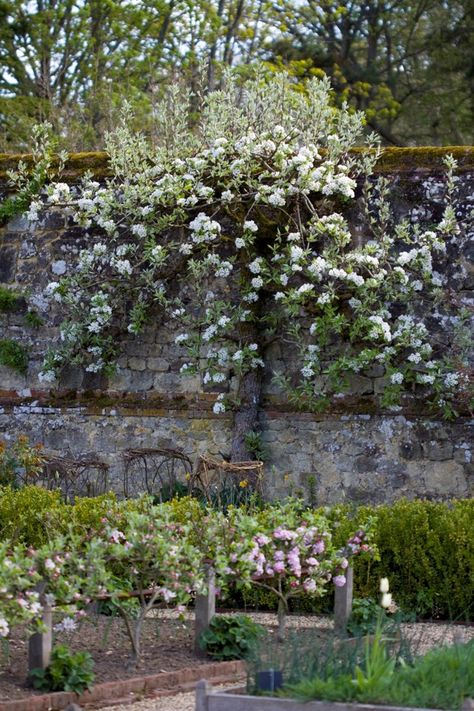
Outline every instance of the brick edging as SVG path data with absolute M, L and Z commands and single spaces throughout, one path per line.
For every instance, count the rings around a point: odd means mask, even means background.
M 160 690 L 166 694 L 170 692 L 177 693 L 181 691 L 189 690 L 190 684 L 204 678 L 221 682 L 232 682 L 245 673 L 245 663 L 241 661 L 229 661 L 203 664 L 171 672 L 167 672 L 102 683 L 95 685 L 90 692 L 86 692 L 78 697 L 75 693 L 67 692 L 56 692 L 48 694 L 26 697 L 9 701 L 0 702 L 0 711 L 61 711 L 70 703 L 76 703 L 80 705 L 93 705 L 98 707 L 107 705 L 125 697 L 136 695 L 141 697 Z

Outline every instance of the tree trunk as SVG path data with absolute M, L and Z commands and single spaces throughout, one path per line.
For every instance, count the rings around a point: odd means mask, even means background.
M 258 419 L 258 412 L 261 400 L 263 372 L 262 368 L 258 367 L 242 376 L 239 387 L 238 396 L 239 404 L 234 415 L 231 451 L 231 461 L 235 462 L 255 459 L 253 453 L 249 451 L 245 441 L 245 436 L 250 432 L 255 431 Z
M 288 609 L 288 604 L 281 598 L 279 598 L 278 603 L 278 608 L 277 612 L 278 620 L 278 641 L 282 643 L 285 639 L 286 629 L 286 624 Z

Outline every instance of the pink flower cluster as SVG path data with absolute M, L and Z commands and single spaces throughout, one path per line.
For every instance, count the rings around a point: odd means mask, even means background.
M 348 540 L 347 544 L 346 555 L 352 556 L 357 555 L 364 552 L 371 552 L 372 548 L 366 543 L 367 535 L 366 531 L 362 530 L 358 530 L 355 535 Z
M 299 526 L 296 530 L 292 530 L 278 526 L 270 536 L 259 534 L 253 537 L 253 547 L 249 555 L 249 559 L 255 566 L 253 576 L 255 580 L 270 578 L 285 578 L 292 589 L 300 587 L 305 591 L 311 593 L 316 592 L 318 588 L 318 582 L 327 582 L 331 577 L 327 564 L 327 543 L 328 533 L 319 531 L 316 527 Z

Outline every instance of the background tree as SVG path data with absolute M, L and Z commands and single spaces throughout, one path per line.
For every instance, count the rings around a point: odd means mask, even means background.
M 422 143 L 468 143 L 474 141 L 474 73 L 471 47 L 474 39 L 474 0 L 350 0 L 344 4 L 329 0 L 284 0 L 278 4 L 265 0 L 152 0 L 138 3 L 131 0 L 0 0 L 0 142 L 4 149 L 28 149 L 32 124 L 47 117 L 70 150 L 102 147 L 104 133 L 118 124 L 118 111 L 125 98 L 134 108 L 137 126 L 155 139 L 153 117 L 166 85 L 184 77 L 194 95 L 219 88 L 225 67 L 238 67 L 243 78 L 253 74 L 255 65 L 264 60 L 271 71 L 288 70 L 303 84 L 308 77 L 329 75 L 338 105 L 345 101 L 366 113 L 371 128 L 375 128 L 386 143 L 398 145 Z
M 397 145 L 420 143 L 469 143 L 474 139 L 473 82 L 474 73 L 471 47 L 474 40 L 474 3 L 470 0 L 457 0 L 448 3 L 437 0 L 355 0 L 342 4 L 328 0 L 309 0 L 305 4 L 289 0 L 279 6 L 280 30 L 271 47 L 272 58 L 270 64 L 273 68 L 288 67 L 301 79 L 324 72 L 330 77 L 339 102 L 346 101 L 365 112 L 369 123 L 387 143 Z

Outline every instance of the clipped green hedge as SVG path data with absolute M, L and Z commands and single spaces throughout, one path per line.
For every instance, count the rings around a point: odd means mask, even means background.
M 355 567 L 356 595 L 362 597 L 377 597 L 379 577 L 388 577 L 394 598 L 403 609 L 412 610 L 421 616 L 455 619 L 472 619 L 474 611 L 474 499 L 438 503 L 427 501 L 400 501 L 390 506 L 380 506 L 376 508 L 378 519 L 375 541 L 380 551 L 380 561 L 372 562 L 360 560 Z M 370 509 L 364 507 L 358 511 L 362 514 Z
M 380 577 L 388 577 L 394 599 L 401 609 L 425 618 L 472 620 L 474 616 L 474 498 L 440 503 L 423 500 L 401 500 L 391 505 L 353 507 L 340 505 L 320 510 L 333 522 L 335 540 L 343 546 L 348 537 L 368 515 L 377 515 L 375 538 L 381 560 L 356 559 L 354 597 L 377 597 Z M 66 529 L 70 525 L 88 531 L 100 528 L 102 518 L 123 515 L 128 511 L 142 507 L 141 500 L 117 501 L 113 494 L 92 498 L 79 498 L 74 505 L 62 503 L 59 492 L 49 492 L 35 485 L 18 489 L 0 488 L 0 540 L 8 539 L 36 547 Z M 274 609 L 274 596 L 260 588 L 247 591 L 234 591 L 227 604 L 240 608 Z M 202 509 L 195 499 L 185 498 L 168 503 L 176 520 L 200 518 Z M 329 598 L 316 599 L 309 596 L 294 602 L 294 611 L 330 612 L 333 604 Z

